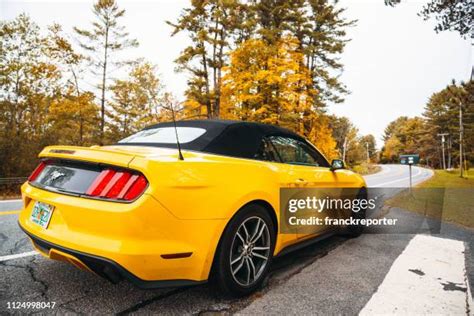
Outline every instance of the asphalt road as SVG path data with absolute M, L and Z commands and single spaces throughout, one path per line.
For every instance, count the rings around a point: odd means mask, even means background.
M 406 165 L 380 165 L 381 171 L 375 174 L 369 175 L 364 177 L 369 188 L 370 187 L 399 188 L 404 188 L 409 187 L 410 183 L 410 178 L 409 167 Z M 412 185 L 415 185 L 428 179 L 433 175 L 433 171 L 428 169 L 414 166 L 412 168 Z
M 441 313 L 458 314 L 468 314 L 466 303 L 472 300 L 467 283 L 474 284 L 474 231 L 443 222 L 440 232 L 433 237 L 421 235 L 429 232 L 420 216 L 400 209 L 390 209 L 386 217 L 397 219 L 411 230 L 411 234 L 370 234 L 370 229 L 359 238 L 351 239 L 335 236 L 291 254 L 276 259 L 264 289 L 247 298 L 230 300 L 221 298 L 206 285 L 188 288 L 153 290 L 139 290 L 125 282 L 115 285 L 64 263 L 48 260 L 38 255 L 31 255 L 32 248 L 16 223 L 18 214 L 10 211 L 20 209 L 20 203 L 16 202 L 0 202 L 0 313 L 43 312 L 89 314 L 138 313 L 189 314 L 238 313 L 243 314 L 359 314 L 371 314 L 390 313 L 390 310 L 377 310 L 379 306 L 390 307 L 384 300 L 390 301 L 402 313 L 404 305 L 425 307 L 429 304 L 443 306 Z M 369 187 L 395 188 L 408 186 L 408 170 L 407 166 L 385 165 L 380 173 L 366 177 Z M 16 310 L 8 309 L 8 302 L 55 302 L 54 310 L 22 309 Z M 410 289 L 431 289 L 436 302 L 420 299 L 422 293 L 402 296 Z M 431 177 L 431 171 L 421 168 L 413 167 L 414 184 Z M 408 275 L 402 279 L 414 283 L 400 284 L 396 277 L 404 273 Z M 439 269 L 431 269 L 437 264 L 447 264 Z M 400 297 L 394 297 L 391 293 L 395 288 Z M 413 257 L 418 257 L 425 254 L 418 262 L 413 261 Z M 452 274 L 441 275 L 439 271 L 448 271 Z M 445 304 L 439 301 L 447 298 L 451 300 Z M 449 263 L 456 258 L 457 265 Z M 424 245 L 433 247 L 424 249 Z

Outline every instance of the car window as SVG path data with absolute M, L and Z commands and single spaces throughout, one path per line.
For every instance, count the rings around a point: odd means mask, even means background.
M 277 136 L 273 136 L 268 138 L 274 146 L 282 162 L 292 164 L 306 165 L 328 167 L 328 163 L 319 153 L 304 142 L 291 138 L 287 137 Z
M 196 139 L 205 133 L 207 131 L 203 128 L 191 127 L 180 127 L 182 126 L 176 128 L 172 127 L 161 127 L 146 129 L 138 132 L 126 138 L 119 141 L 118 143 L 152 143 L 175 144 L 176 142 L 176 133 L 178 133 L 180 143 L 185 144 L 190 142 Z
M 266 139 L 263 139 L 257 152 L 254 157 L 256 159 L 265 161 L 269 161 L 280 162 L 279 157 L 271 143 Z

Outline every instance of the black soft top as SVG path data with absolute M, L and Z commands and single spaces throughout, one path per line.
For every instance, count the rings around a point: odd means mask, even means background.
M 181 144 L 182 150 L 190 150 L 242 158 L 254 158 L 261 144 L 264 137 L 273 136 L 283 136 L 292 138 L 306 142 L 302 137 L 291 131 L 277 126 L 253 122 L 225 120 L 191 120 L 187 121 L 176 121 L 177 127 L 198 127 L 207 130 L 204 134 L 190 142 Z M 118 145 L 141 145 L 172 148 L 177 148 L 177 144 L 163 143 L 121 143 Z M 163 122 L 148 127 L 144 130 L 162 127 L 174 127 L 174 122 Z

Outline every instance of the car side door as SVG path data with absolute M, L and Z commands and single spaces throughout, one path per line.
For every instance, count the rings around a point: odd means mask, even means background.
M 263 138 L 261 142 L 258 151 L 253 158 L 264 162 L 271 165 L 272 169 L 277 172 L 278 190 L 283 187 L 289 187 L 289 179 L 288 175 L 290 174 L 291 165 L 286 164 L 282 163 L 278 154 L 275 149 L 275 148 L 267 138 Z M 281 249 L 286 247 L 297 242 L 298 238 L 296 230 L 294 233 L 286 233 L 278 235 L 276 249 Z M 280 206 L 278 201 L 278 208 L 276 211 L 279 224 L 280 222 L 280 227 L 278 227 L 278 232 L 282 232 L 281 231 Z M 276 194 L 279 198 L 280 191 L 276 192 Z
M 282 163 L 288 166 L 286 170 L 289 187 L 296 188 L 339 188 L 342 184 L 337 174 L 331 171 L 329 163 L 312 145 L 305 141 L 289 137 L 281 136 L 272 136 L 267 139 L 272 143 Z M 309 227 L 297 227 L 297 239 L 305 238 L 325 232 L 331 227 L 320 225 L 316 225 Z M 311 214 L 323 218 L 328 215 L 323 212 Z

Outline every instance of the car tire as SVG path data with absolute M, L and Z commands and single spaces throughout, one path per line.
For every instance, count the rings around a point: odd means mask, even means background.
M 364 225 L 350 225 L 344 230 L 343 235 L 350 238 L 354 238 L 358 237 L 362 234 L 365 227 Z M 357 212 L 351 212 L 351 218 L 360 219 L 365 219 L 366 217 L 366 209 L 362 209 Z M 360 190 L 356 198 L 361 199 L 367 199 L 367 191 L 365 188 Z
M 230 220 L 222 236 L 216 252 L 211 273 L 210 282 L 214 289 L 218 291 L 218 295 L 233 297 L 239 297 L 248 295 L 260 288 L 267 275 L 272 260 L 276 237 L 274 225 L 272 220 L 267 210 L 263 206 L 256 204 L 251 204 L 244 207 Z

